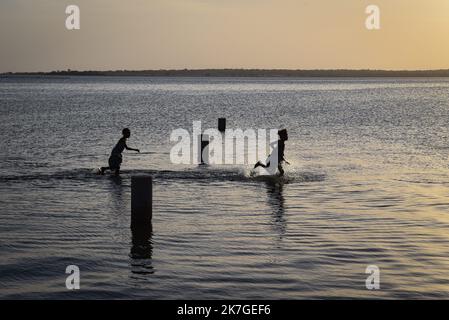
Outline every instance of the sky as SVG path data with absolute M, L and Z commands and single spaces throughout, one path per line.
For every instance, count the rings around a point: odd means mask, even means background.
M 0 72 L 71 70 L 112 70 L 238 68 L 293 69 L 387 69 L 392 70 L 449 69 L 449 0 L 194 0 L 0 0 Z M 65 24 L 67 16 L 65 10 L 68 5 L 77 5 L 80 9 L 81 30 L 67 30 Z M 368 30 L 365 26 L 365 21 L 368 16 L 365 12 L 367 5 L 377 5 L 380 9 L 380 30 Z

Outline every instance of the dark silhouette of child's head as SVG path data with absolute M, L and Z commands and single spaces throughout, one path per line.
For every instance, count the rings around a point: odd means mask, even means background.
M 128 128 L 124 128 L 122 131 L 122 133 L 125 138 L 129 138 L 131 134 L 130 130 Z
M 280 140 L 285 141 L 289 140 L 288 139 L 288 136 L 287 129 L 282 129 L 278 131 L 278 134 L 280 138 Z

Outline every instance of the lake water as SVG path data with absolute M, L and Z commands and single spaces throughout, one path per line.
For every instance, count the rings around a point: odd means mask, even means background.
M 210 299 L 395 298 L 449 298 L 449 79 L 326 79 L 83 77 L 24 77 L 0 79 L 0 164 L 0 298 L 50 298 L 73 299 L 87 298 Z M 170 162 L 170 133 L 176 128 L 191 130 L 193 121 L 202 121 L 203 128 L 216 128 L 218 117 L 227 117 L 227 128 L 287 128 L 286 157 L 292 165 L 286 167 L 286 182 L 260 181 L 249 177 L 250 165 L 175 165 Z M 133 245 L 130 227 L 130 193 L 131 175 L 150 174 L 154 178 L 153 231 L 147 242 Z M 120 137 L 123 126 L 132 130 L 129 146 L 140 148 L 145 154 L 125 152 L 121 178 L 94 175 L 91 170 L 107 163 L 110 151 Z M 66 290 L 67 265 L 77 265 L 81 271 L 81 289 L 74 291 Z M 365 269 L 370 264 L 380 268 L 380 290 L 367 290 Z

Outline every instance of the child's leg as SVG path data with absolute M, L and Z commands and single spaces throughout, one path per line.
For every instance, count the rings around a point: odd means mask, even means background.
M 120 168 L 116 168 L 115 171 L 115 175 L 118 176 L 119 176 L 120 172 Z
M 284 171 L 282 165 L 283 164 L 278 164 L 278 168 L 280 175 L 280 176 L 284 176 Z
M 260 166 L 264 168 L 265 168 L 269 167 L 270 163 L 269 162 L 265 165 L 259 161 L 255 164 L 254 169 Z
M 100 173 L 103 174 L 104 174 L 105 171 L 111 169 L 108 167 L 101 167 L 100 169 Z

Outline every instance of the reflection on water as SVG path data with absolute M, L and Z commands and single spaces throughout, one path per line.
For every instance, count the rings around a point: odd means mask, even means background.
M 153 242 L 152 244 L 153 229 L 152 222 L 148 225 L 135 225 L 131 226 L 132 242 L 130 253 L 129 255 L 131 259 L 130 265 L 132 274 L 150 274 L 154 273 L 152 264 L 152 260 Z M 110 191 L 113 214 L 117 217 L 117 224 L 124 225 L 126 224 L 124 217 L 125 213 L 129 211 L 129 206 L 124 197 L 126 185 L 123 184 L 123 178 L 120 176 L 111 175 L 107 177 L 110 182 Z M 120 241 L 121 237 L 118 238 Z
M 153 229 L 152 222 L 148 225 L 133 226 L 131 229 L 132 235 L 132 244 L 130 253 L 131 263 L 131 272 L 134 274 L 153 274 L 154 272 L 152 264 L 153 244 L 152 240 L 153 234 Z
M 266 182 L 267 190 L 268 202 L 271 207 L 273 211 L 272 217 L 272 225 L 275 230 L 279 236 L 279 240 L 283 240 L 282 239 L 286 232 L 286 224 L 287 222 L 284 216 L 284 206 L 285 200 L 283 194 L 284 183 L 280 182 L 268 181 Z

